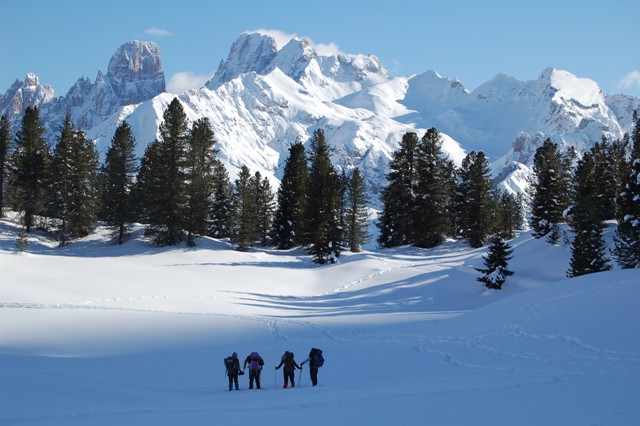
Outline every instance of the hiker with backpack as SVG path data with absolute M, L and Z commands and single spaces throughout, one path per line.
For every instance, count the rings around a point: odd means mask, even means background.
M 323 354 L 321 349 L 316 348 L 312 348 L 307 359 L 301 363 L 301 366 L 308 362 L 310 369 L 310 377 L 314 388 L 317 384 L 318 368 L 323 366 L 324 362 Z
M 226 373 L 228 377 L 229 383 L 229 391 L 232 391 L 233 386 L 235 383 L 235 390 L 239 390 L 238 380 L 238 376 L 245 373 L 240 369 L 240 365 L 238 357 L 236 351 L 230 356 L 225 358 L 224 362 L 226 369 Z
M 254 380 L 256 385 L 256 389 L 260 389 L 260 375 L 264 361 L 262 357 L 256 352 L 251 352 L 244 361 L 244 365 L 243 369 L 246 369 L 248 363 L 249 367 L 249 389 L 253 389 Z
M 283 388 L 287 388 L 289 380 L 291 383 L 291 388 L 295 388 L 295 383 L 294 379 L 295 373 L 295 369 L 302 369 L 296 362 L 294 358 L 294 354 L 290 351 L 286 351 L 281 358 L 281 361 L 279 365 L 274 368 L 277 370 L 284 365 L 283 371 L 284 379 L 284 384 Z

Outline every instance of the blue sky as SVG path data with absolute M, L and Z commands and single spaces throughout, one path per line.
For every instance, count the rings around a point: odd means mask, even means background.
M 335 44 L 342 52 L 375 54 L 392 75 L 407 75 L 433 70 L 445 77 L 458 79 L 471 91 L 500 72 L 524 80 L 535 79 L 548 66 L 566 70 L 578 76 L 594 79 L 605 92 L 640 95 L 640 24 L 640 4 L 637 0 L 529 1 L 483 1 L 433 2 L 426 0 L 326 0 L 314 2 L 279 0 L 275 1 L 113 0 L 99 2 L 63 0 L 0 0 L 0 93 L 4 93 L 16 78 L 23 80 L 27 72 L 35 72 L 43 83 L 54 85 L 57 95 L 64 95 L 80 76 L 94 80 L 99 69 L 106 73 L 110 57 L 122 43 L 132 40 L 152 40 L 159 44 L 167 81 L 177 85 L 176 75 L 188 81 L 204 80 L 214 73 L 221 59 L 225 59 L 232 44 L 243 31 L 261 29 L 271 29 L 310 38 L 314 43 Z

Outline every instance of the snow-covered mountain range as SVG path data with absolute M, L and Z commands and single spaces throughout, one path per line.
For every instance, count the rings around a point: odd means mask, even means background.
M 47 130 L 47 138 L 52 144 L 66 111 L 70 111 L 77 126 L 96 142 L 99 151 L 105 152 L 117 125 L 124 119 L 131 125 L 138 144 L 137 153 L 141 157 L 146 145 L 156 138 L 164 109 L 178 95 L 190 120 L 208 116 L 213 125 L 221 158 L 232 175 L 244 165 L 278 182 L 290 143 L 307 140 L 315 129 L 322 128 L 333 151 L 333 163 L 344 170 L 359 166 L 368 182 L 374 204 L 387 171 L 388 160 L 406 131 L 415 131 L 421 136 L 428 127 L 435 127 L 443 133 L 443 149 L 459 164 L 466 152 L 484 150 L 491 160 L 493 172 L 503 186 L 514 191 L 522 190 L 535 149 L 548 137 L 563 147 L 575 146 L 581 153 L 603 136 L 620 139 L 631 127 L 633 110 L 640 108 L 640 97 L 604 94 L 595 81 L 576 76 L 566 71 L 548 68 L 535 80 L 523 82 L 502 73 L 470 93 L 461 82 L 444 78 L 432 70 L 419 75 L 392 78 L 374 55 L 348 54 L 316 45 L 304 38 L 292 38 L 284 42 L 267 33 L 253 32 L 240 35 L 213 77 L 202 88 L 177 95 L 166 92 L 159 47 L 153 42 L 134 41 L 121 46 L 110 60 L 107 75 L 99 71 L 93 84 L 88 78 L 80 78 L 65 96 L 56 97 L 53 88 L 41 85 L 36 74 L 28 74 L 24 81 L 17 80 L 0 99 L 0 113 L 10 116 L 16 131 L 22 113 L 27 106 L 38 105 Z

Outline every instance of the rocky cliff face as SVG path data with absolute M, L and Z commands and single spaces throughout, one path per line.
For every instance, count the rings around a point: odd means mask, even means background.
M 121 105 L 136 104 L 150 99 L 160 93 L 165 92 L 165 76 L 163 71 L 159 47 L 155 43 L 138 41 L 134 41 L 120 46 L 110 60 L 106 77 L 112 87 L 114 95 L 119 99 Z

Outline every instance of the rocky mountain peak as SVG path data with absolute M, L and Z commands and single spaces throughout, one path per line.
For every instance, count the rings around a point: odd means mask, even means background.
M 155 43 L 135 40 L 120 46 L 109 62 L 107 75 L 116 96 L 121 99 L 123 105 L 139 103 L 165 91 L 165 76 L 163 72 L 159 46 Z
M 28 107 L 41 106 L 53 100 L 55 96 L 55 90 L 49 85 L 41 85 L 39 78 L 35 73 L 28 73 L 25 77 L 24 81 L 16 80 L 13 85 L 9 88 L 5 94 L 0 96 L 0 115 L 6 114 L 11 120 L 15 120 Z

